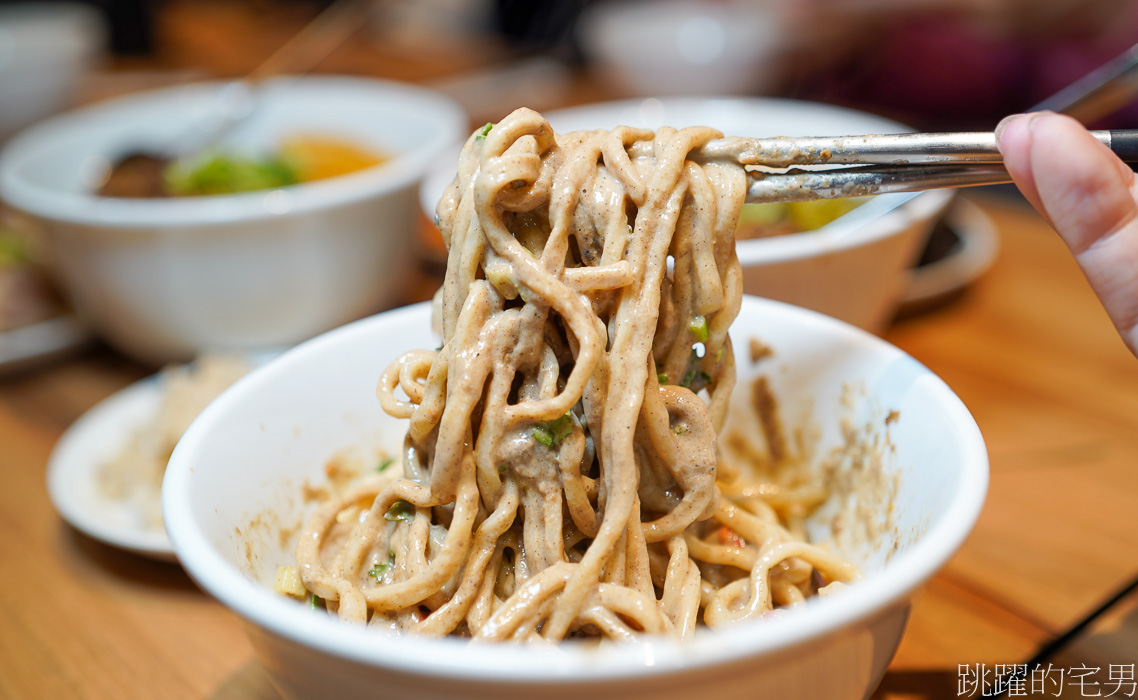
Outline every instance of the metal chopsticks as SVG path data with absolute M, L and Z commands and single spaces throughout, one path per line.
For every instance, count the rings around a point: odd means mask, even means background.
M 1001 164 L 977 164 L 960 166 L 892 165 L 843 168 L 817 171 L 793 170 L 782 173 L 751 171 L 746 198 L 747 203 L 789 202 L 852 197 L 860 197 L 891 193 L 916 192 L 932 189 L 1002 184 L 1012 181 L 1008 172 Z
M 949 132 L 945 133 L 912 133 L 832 137 L 724 138 L 710 142 L 693 155 L 702 160 L 731 160 L 751 168 L 747 199 L 749 203 L 802 201 L 954 187 L 963 187 L 1006 183 L 1011 179 L 1003 165 L 993 132 Z M 1126 162 L 1138 162 L 1138 130 L 1104 130 L 1090 132 Z M 825 169 L 795 169 L 776 171 L 791 166 L 825 166 Z

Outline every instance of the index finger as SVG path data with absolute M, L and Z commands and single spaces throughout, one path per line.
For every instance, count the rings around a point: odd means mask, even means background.
M 1002 123 L 997 132 L 1006 167 L 1025 195 L 1050 222 L 1072 251 L 1087 278 L 1131 350 L 1138 354 L 1138 179 L 1133 171 L 1073 119 L 1049 113 L 1014 116 Z

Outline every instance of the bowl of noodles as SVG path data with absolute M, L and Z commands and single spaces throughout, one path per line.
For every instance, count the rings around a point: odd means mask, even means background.
M 454 101 L 430 90 L 387 81 L 331 76 L 273 79 L 258 86 L 250 113 L 214 143 L 201 138 L 217 118 L 227 83 L 198 83 L 138 93 L 94 104 L 44 121 L 10 140 L 0 157 L 0 197 L 32 220 L 48 266 L 79 313 L 114 347 L 151 364 L 179 361 L 213 350 L 250 350 L 288 345 L 399 302 L 405 271 L 412 268 L 418 185 L 428 162 L 465 135 L 467 117 Z M 157 165 L 140 153 L 162 153 L 182 147 L 186 154 L 169 164 Z
M 954 199 L 953 190 L 929 190 L 916 195 L 890 194 L 868 198 L 780 204 L 745 205 L 740 215 L 736 246 L 746 293 L 804 306 L 879 334 L 891 323 L 910 282 L 911 272 L 936 221 Z M 547 113 L 548 120 L 559 133 L 624 125 L 654 129 L 661 127 L 710 126 L 731 137 L 816 136 L 908 132 L 911 127 L 873 114 L 816 102 L 767 97 L 677 96 L 586 104 Z M 420 190 L 420 206 L 432 219 L 440 195 L 456 174 L 454 152 L 442 155 L 426 176 Z
M 406 307 L 349 324 L 298 346 L 238 381 L 199 415 L 176 446 L 163 482 L 163 515 L 178 558 L 198 584 L 242 617 L 262 661 L 287 698 L 368 694 L 444 698 L 685 698 L 696 692 L 716 697 L 864 698 L 880 679 L 902 635 L 911 594 L 953 554 L 976 522 L 987 487 L 984 441 L 967 409 L 945 384 L 909 356 L 865 331 L 806 309 L 744 295 L 732 240 L 747 180 L 737 165 L 690 157 L 718 133 L 708 128 L 598 131 L 560 139 L 540 113 L 521 109 L 466 139 L 455 179 L 439 201 L 439 220 L 451 256 L 437 303 Z

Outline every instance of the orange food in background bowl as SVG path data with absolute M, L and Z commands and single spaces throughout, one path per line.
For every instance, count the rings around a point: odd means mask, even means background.
M 365 148 L 348 140 L 319 134 L 297 134 L 283 138 L 280 149 L 280 156 L 292 165 L 299 181 L 305 182 L 329 178 L 351 173 L 381 164 L 387 160 L 386 156 Z

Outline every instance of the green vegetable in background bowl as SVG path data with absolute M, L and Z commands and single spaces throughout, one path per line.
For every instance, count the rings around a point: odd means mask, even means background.
M 171 162 L 142 153 L 131 153 L 117 160 L 98 189 L 99 195 L 111 197 L 177 197 L 226 195 L 273 189 L 344 175 L 384 163 L 387 156 L 338 137 L 298 133 L 283 139 L 277 148 L 266 154 L 253 155 L 215 150 Z
M 175 196 L 193 196 L 227 194 L 270 189 L 297 184 L 300 180 L 294 167 L 283 158 L 257 158 L 217 153 L 207 155 L 187 162 L 177 161 L 167 168 L 165 176 L 168 191 Z

